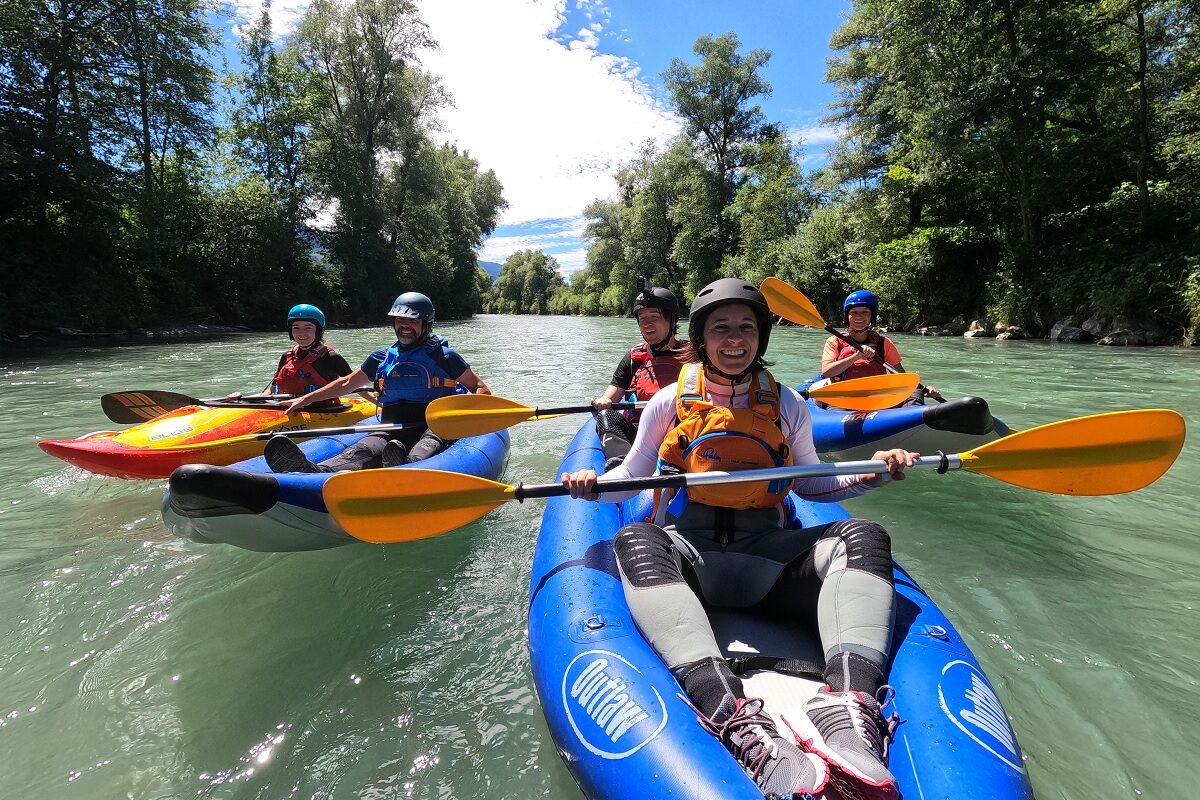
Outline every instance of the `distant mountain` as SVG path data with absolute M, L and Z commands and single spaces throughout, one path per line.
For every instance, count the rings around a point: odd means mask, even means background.
M 501 270 L 502 264 L 494 262 L 479 261 L 479 266 L 485 270 L 493 280 L 497 279 Z

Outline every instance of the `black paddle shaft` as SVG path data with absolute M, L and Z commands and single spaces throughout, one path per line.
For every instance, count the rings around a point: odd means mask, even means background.
M 687 486 L 688 474 L 658 475 L 611 481 L 598 480 L 593 487 L 597 494 L 660 488 L 683 488 Z M 538 484 L 528 485 L 519 483 L 514 486 L 513 496 L 520 503 L 526 499 L 565 496 L 570 494 L 570 489 L 561 483 Z
M 555 407 L 547 408 L 535 407 L 533 416 L 537 416 L 582 413 L 595 411 L 594 405 L 588 405 Z M 640 407 L 638 403 L 630 402 L 613 403 L 610 407 L 613 410 L 631 410 Z

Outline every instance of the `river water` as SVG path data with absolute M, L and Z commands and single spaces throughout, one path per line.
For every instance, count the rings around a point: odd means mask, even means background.
M 128 482 L 88 475 L 40 453 L 35 441 L 112 428 L 98 406 L 101 393 L 130 389 L 166 389 L 204 397 L 263 387 L 287 341 L 283 335 L 254 334 L 201 342 L 7 352 L 0 356 L 0 789 L 2 798 L 512 798 L 581 796 L 548 736 L 532 685 L 525 636 L 528 577 L 542 506 L 510 504 L 462 530 L 429 540 L 388 546 L 358 545 L 310 553 L 262 554 L 177 540 L 163 528 L 158 509 L 166 481 Z M 1192 442 L 1166 477 L 1140 493 L 1106 498 L 1071 498 L 1020 490 L 977 475 L 921 473 L 848 504 L 853 514 L 881 519 L 892 534 L 896 556 L 954 620 L 984 666 L 1014 723 L 1039 798 L 1184 797 L 1195 789 L 1196 720 L 1200 715 L 1200 551 L 1195 536 L 1200 449 Z M 1126 407 L 1171 407 L 1194 421 L 1200 408 L 1200 352 L 900 337 L 905 364 L 948 395 L 978 394 L 1015 428 Z M 486 316 L 438 326 L 498 394 L 532 405 L 578 404 L 601 391 L 636 331 L 631 320 Z M 516 426 L 507 480 L 551 480 L 579 416 Z M 809 329 L 776 329 L 770 350 L 779 379 L 797 383 L 814 372 L 822 337 Z M 332 332 L 328 340 L 353 363 L 390 338 L 380 329 Z

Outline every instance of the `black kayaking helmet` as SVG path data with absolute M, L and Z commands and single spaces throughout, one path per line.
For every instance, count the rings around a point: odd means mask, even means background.
M 671 329 L 668 339 L 678 332 L 679 305 L 675 294 L 665 287 L 651 287 L 645 277 L 638 277 L 637 282 L 638 293 L 634 300 L 633 313 L 636 319 L 638 311 L 652 308 L 660 310 L 669 322 Z M 661 346 L 662 342 L 653 345 Z
M 762 369 L 766 364 L 764 356 L 768 345 L 773 318 L 765 297 L 755 286 L 740 278 L 722 278 L 711 283 L 697 293 L 690 311 L 688 335 L 694 352 L 700 361 L 711 369 L 704 345 L 704 326 L 709 315 L 720 306 L 739 303 L 749 306 L 758 321 L 758 348 L 751 370 Z
M 421 319 L 424 323 L 424 334 L 428 335 L 435 317 L 434 305 L 428 296 L 418 292 L 406 292 L 397 297 L 388 313 L 389 317 L 396 318 Z

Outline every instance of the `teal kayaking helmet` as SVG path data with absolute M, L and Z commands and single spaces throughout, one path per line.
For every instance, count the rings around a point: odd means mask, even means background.
M 319 308 L 310 304 L 297 304 L 290 309 L 287 318 L 287 327 L 290 339 L 294 339 L 292 332 L 293 324 L 298 321 L 311 321 L 317 326 L 317 341 L 322 340 L 326 325 L 325 315 Z
M 855 307 L 867 307 L 871 312 L 871 324 L 874 325 L 878 316 L 879 304 L 878 297 L 873 293 L 867 290 L 857 290 L 850 293 L 845 299 L 843 305 L 843 322 L 848 324 L 848 314 L 851 309 Z
M 429 297 L 419 292 L 406 292 L 396 298 L 387 316 L 395 318 L 420 319 L 425 323 L 424 333 L 428 334 L 435 317 L 434 305 Z

